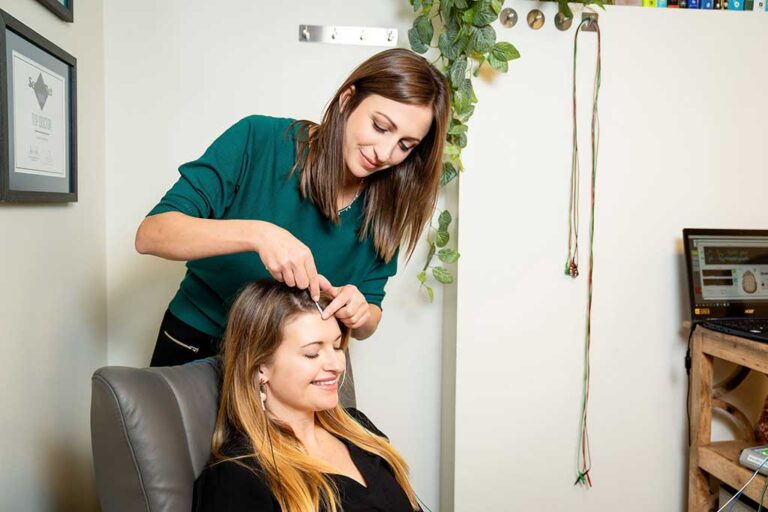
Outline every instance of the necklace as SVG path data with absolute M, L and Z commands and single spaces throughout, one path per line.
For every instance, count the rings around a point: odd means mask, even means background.
M 361 179 L 359 183 L 355 194 L 351 201 L 345 206 L 340 209 L 337 210 L 337 213 L 340 214 L 350 209 L 359 196 L 361 192 L 364 181 L 364 177 L 363 179 Z

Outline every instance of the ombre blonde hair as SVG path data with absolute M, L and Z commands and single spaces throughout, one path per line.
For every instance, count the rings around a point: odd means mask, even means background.
M 259 366 L 269 364 L 282 341 L 284 325 L 297 315 L 318 311 L 307 291 L 291 288 L 281 283 L 262 281 L 246 285 L 232 305 L 223 339 L 221 399 L 212 441 L 213 462 L 235 461 L 253 470 L 247 463 L 251 459 L 259 464 L 258 476 L 263 477 L 283 510 L 287 512 L 316 512 L 321 509 L 331 512 L 341 512 L 338 491 L 329 474 L 336 472 L 331 466 L 311 457 L 288 425 L 266 414 L 260 405 Z M 363 450 L 381 457 L 388 464 L 414 509 L 418 510 L 415 494 L 408 479 L 408 469 L 404 460 L 385 438 L 371 432 L 362 426 L 337 405 L 333 409 L 315 412 L 316 423 L 330 433 L 348 440 Z M 235 435 L 245 435 L 252 453 L 234 456 L 223 453 L 222 448 Z M 348 346 L 350 330 L 339 322 L 342 335 L 342 349 Z M 319 304 L 326 307 L 332 299 L 323 293 Z
M 424 58 L 411 51 L 403 49 L 391 49 L 375 54 L 356 68 L 340 87 L 327 107 L 320 124 L 305 120 L 297 121 L 296 153 L 297 157 L 294 172 L 301 168 L 300 185 L 301 194 L 312 201 L 328 219 L 338 224 L 337 197 L 346 174 L 343 150 L 343 133 L 349 116 L 366 97 L 375 94 L 400 103 L 431 107 L 434 119 L 427 135 L 400 164 L 366 178 L 366 197 L 362 224 L 359 234 L 361 239 L 371 236 L 375 248 L 380 257 L 388 262 L 403 242 L 408 256 L 412 253 L 424 228 L 432 216 L 439 190 L 443 159 L 443 150 L 450 119 L 451 89 L 444 75 Z M 354 92 L 342 110 L 340 103 L 341 95 L 354 85 Z

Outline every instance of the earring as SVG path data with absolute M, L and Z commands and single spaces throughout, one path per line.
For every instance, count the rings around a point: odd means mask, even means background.
M 267 398 L 267 396 L 264 390 L 265 382 L 260 382 L 260 397 L 261 407 L 264 412 L 266 411 L 265 403 Z

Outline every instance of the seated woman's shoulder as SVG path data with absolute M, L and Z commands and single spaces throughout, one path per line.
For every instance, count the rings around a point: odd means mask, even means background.
M 256 510 L 268 512 L 279 510 L 279 506 L 263 476 L 259 464 L 250 457 L 242 458 L 226 459 L 209 463 L 196 480 L 194 485 L 193 512 L 211 512 L 216 511 L 233 512 L 249 510 Z
M 375 434 L 383 437 L 388 438 L 363 412 L 355 408 L 346 408 L 345 410 L 349 416 L 353 418 L 356 421 L 362 426 L 371 432 Z

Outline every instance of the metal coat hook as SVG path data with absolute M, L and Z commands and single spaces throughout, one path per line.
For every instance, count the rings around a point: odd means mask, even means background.
M 502 25 L 506 28 L 511 28 L 515 26 L 518 20 L 518 14 L 514 9 L 510 8 L 504 8 L 499 15 L 499 20 Z
M 573 18 L 565 16 L 562 12 L 558 12 L 555 18 L 554 22 L 557 29 L 561 31 L 567 31 L 572 25 Z
M 527 22 L 530 27 L 535 30 L 540 29 L 544 25 L 545 21 L 545 17 L 542 11 L 538 9 L 532 9 L 527 16 Z

